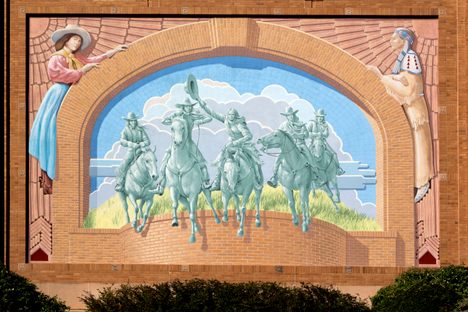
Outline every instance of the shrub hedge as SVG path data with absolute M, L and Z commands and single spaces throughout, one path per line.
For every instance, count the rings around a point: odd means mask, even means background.
M 70 309 L 64 302 L 55 297 L 48 296 L 39 291 L 35 285 L 25 278 L 11 271 L 8 271 L 4 266 L 0 264 L 0 312 L 15 312 L 19 311 L 38 312 L 56 312 L 69 311 Z
M 397 311 L 401 312 L 456 311 L 468 311 L 468 267 L 458 266 L 449 266 L 438 269 L 412 269 L 400 275 L 393 284 L 379 290 L 375 296 L 371 298 L 372 306 L 372 311 L 383 312 L 392 312 Z
M 323 311 L 352 312 L 370 311 L 369 307 L 362 301 L 350 295 L 342 293 L 334 289 L 305 284 L 300 287 L 283 287 L 276 283 L 260 282 L 238 283 L 230 283 L 213 280 L 202 280 L 196 279 L 184 282 L 178 281 L 149 285 L 122 285 L 116 288 L 107 287 L 100 291 L 98 296 L 88 293 L 80 299 L 86 304 L 88 311 L 98 312 L 113 311 L 136 311 L 140 312 L 153 311 L 264 311 Z

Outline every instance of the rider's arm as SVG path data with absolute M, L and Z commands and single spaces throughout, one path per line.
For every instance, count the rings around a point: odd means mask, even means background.
M 178 112 L 174 113 L 163 119 L 162 124 L 165 125 L 170 125 L 172 124 L 172 120 L 178 116 Z
M 311 121 L 308 127 L 309 133 L 311 138 L 313 139 L 317 137 L 316 127 L 316 123 L 313 121 Z
M 225 118 L 225 116 L 221 114 L 215 112 L 207 106 L 206 102 L 200 99 L 199 102 L 200 105 L 203 110 L 209 115 L 215 119 L 221 122 L 224 122 Z
M 146 132 L 144 127 L 141 128 L 143 140 L 142 142 L 144 142 L 144 146 L 149 146 L 150 144 L 149 136 L 148 136 L 147 132 Z
M 328 138 L 329 134 L 329 129 L 327 124 L 325 123 L 322 133 L 321 132 L 322 138 Z
M 238 124 L 238 126 L 239 131 L 242 133 L 242 137 L 232 142 L 235 145 L 241 145 L 247 142 L 252 140 L 253 137 L 249 129 L 248 129 L 247 125 L 245 121 L 242 122 Z
M 305 124 L 302 124 L 300 130 L 299 134 L 298 132 L 298 136 L 300 139 L 304 139 L 304 140 L 308 138 L 309 137 L 309 133 Z
M 209 116 L 202 114 L 199 112 L 193 112 L 192 115 L 194 119 L 194 125 L 199 125 L 208 123 L 212 121 L 212 118 Z
M 127 140 L 125 131 L 126 130 L 122 131 L 120 140 L 120 144 L 125 147 L 130 148 L 134 148 L 138 146 L 138 144 L 132 142 Z

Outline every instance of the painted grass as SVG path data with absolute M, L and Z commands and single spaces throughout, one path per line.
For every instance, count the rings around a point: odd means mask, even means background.
M 332 202 L 325 193 L 318 190 L 315 197 L 310 196 L 311 212 L 311 216 L 334 224 L 348 231 L 380 231 L 381 229 L 375 220 L 370 218 L 351 209 L 342 203 L 338 205 L 340 211 L 336 211 Z M 84 228 L 119 228 L 125 225 L 125 214 L 118 196 L 116 194 L 99 207 L 90 211 L 84 222 Z M 260 206 L 262 210 L 284 212 L 291 213 L 285 196 L 280 188 L 275 189 L 265 185 L 263 192 Z M 163 196 L 155 196 L 155 200 L 150 211 L 150 215 L 158 215 L 172 212 L 172 202 L 170 198 L 168 190 L 166 190 Z M 214 208 L 222 210 L 222 204 L 220 191 L 212 193 Z M 199 197 L 198 210 L 210 210 L 203 195 Z M 254 195 L 252 194 L 246 209 L 255 210 Z M 298 192 L 295 192 L 296 208 L 299 214 L 301 213 L 299 196 Z M 133 208 L 129 208 L 130 219 L 134 219 L 134 213 Z M 179 205 L 179 212 L 185 209 L 183 205 Z M 231 202 L 230 209 L 234 209 L 232 200 Z

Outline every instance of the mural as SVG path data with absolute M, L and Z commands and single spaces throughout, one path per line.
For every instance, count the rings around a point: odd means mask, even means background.
M 292 222 L 282 225 L 281 232 L 287 233 L 299 227 L 305 238 L 320 230 L 317 219 L 350 233 L 387 233 L 378 192 L 386 185 L 384 169 L 378 165 L 381 138 L 372 115 L 337 85 L 305 69 L 276 60 L 234 53 L 230 55 L 214 55 L 175 63 L 145 74 L 108 98 L 90 130 L 85 156 L 89 161 L 89 194 L 83 194 L 87 200 L 85 214 L 77 221 L 81 229 L 133 229 L 134 236 L 149 234 L 156 219 L 169 217 L 170 222 L 160 225 L 184 233 L 186 244 L 202 242 L 210 247 L 206 237 L 208 229 L 203 218 L 212 218 L 215 226 L 233 225 L 237 231 L 228 240 L 244 240 L 246 249 L 254 246 L 247 243 L 250 236 L 274 231 L 267 225 L 275 212 L 288 217 Z M 437 22 L 430 20 L 348 20 L 288 19 L 261 21 L 265 23 L 285 25 L 312 38 L 323 38 L 337 49 L 352 54 L 378 78 L 387 91 L 403 108 L 413 138 L 414 156 L 414 208 L 418 217 L 412 229 L 419 239 L 415 257 L 418 264 L 437 264 L 438 258 L 437 132 L 436 111 L 437 107 L 436 52 Z M 30 103 L 32 126 L 29 139 L 30 168 L 31 260 L 51 260 L 53 253 L 51 211 L 55 209 L 50 199 L 58 192 L 52 184 L 63 172 L 56 173 L 56 163 L 61 160 L 60 147 L 56 145 L 57 115 L 70 87 L 79 84 L 85 73 L 101 71 L 99 63 L 120 52 L 131 55 L 135 39 L 141 45 L 145 39 L 174 26 L 189 25 L 204 20 L 192 19 L 97 19 L 89 18 L 47 19 L 31 18 L 31 72 Z M 42 74 L 43 85 L 37 93 L 36 67 L 43 68 L 47 64 L 47 75 Z M 33 46 L 34 40 L 43 40 L 47 46 L 41 55 Z M 189 226 L 182 222 L 187 214 Z

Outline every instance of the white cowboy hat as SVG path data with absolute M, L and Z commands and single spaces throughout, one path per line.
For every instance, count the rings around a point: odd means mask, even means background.
M 298 110 L 294 110 L 292 107 L 288 107 L 285 111 L 285 113 L 279 113 L 284 116 L 295 115 L 298 113 Z
M 133 120 L 138 120 L 138 118 L 133 112 L 129 112 L 126 117 L 122 117 L 122 119 L 124 119 L 128 121 Z
M 320 108 L 315 114 L 316 117 L 322 117 L 326 116 L 326 114 L 323 108 Z
M 192 102 L 189 97 L 186 97 L 185 102 L 183 103 L 179 103 L 175 105 L 178 108 L 180 108 L 184 106 L 193 106 L 197 104 L 197 102 Z
M 56 30 L 51 36 L 51 40 L 55 43 L 59 40 L 64 36 L 68 34 L 74 34 L 79 35 L 82 39 L 82 41 L 80 49 L 84 49 L 90 45 L 91 41 L 91 35 L 84 29 L 77 25 L 67 25 L 64 29 Z

